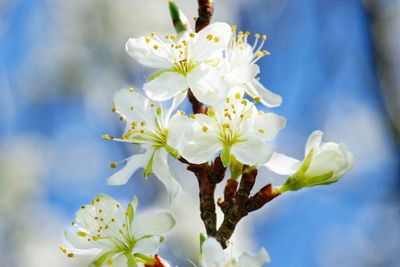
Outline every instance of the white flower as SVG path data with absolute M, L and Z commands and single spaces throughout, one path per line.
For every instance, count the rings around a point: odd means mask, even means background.
M 226 258 L 223 250 L 220 244 L 213 238 L 207 238 L 204 242 L 202 246 L 202 254 L 200 263 L 201 267 L 260 267 L 264 264 L 267 264 L 271 262 L 270 258 L 267 251 L 263 247 L 257 255 L 252 255 L 246 252 L 241 255 L 237 260 L 233 258 Z
M 278 174 L 287 175 L 291 175 L 284 185 L 279 190 L 282 192 L 289 190 L 297 190 L 304 187 L 311 187 L 311 186 L 328 184 L 336 182 L 342 176 L 352 167 L 353 161 L 353 155 L 344 144 L 338 144 L 333 142 L 321 143 L 323 134 L 321 131 L 314 131 L 309 137 L 305 149 L 305 157 L 303 161 L 298 160 L 275 152 L 270 161 L 266 163 L 266 167 Z
M 225 57 L 222 66 L 225 79 L 230 83 L 231 87 L 236 89 L 240 88 L 243 95 L 244 91 L 258 102 L 259 101 L 268 107 L 278 107 L 282 102 L 282 98 L 278 95 L 271 92 L 260 83 L 257 77 L 260 71 L 260 67 L 256 64 L 258 60 L 266 55 L 269 55 L 269 52 L 262 49 L 267 38 L 265 35 L 261 36 L 259 34 L 255 34 L 255 42 L 252 46 L 248 42 L 249 33 L 239 32 L 236 36 L 236 25 L 232 26 L 233 35 L 229 44 L 225 52 Z
M 125 184 L 134 173 L 142 166 L 145 170 L 145 177 L 153 172 L 164 185 L 173 198 L 180 189 L 180 185 L 172 174 L 169 167 L 167 157 L 169 152 L 176 157 L 180 157 L 177 148 L 180 140 L 181 128 L 186 126 L 182 121 L 177 119 L 177 115 L 170 119 L 172 111 L 180 100 L 174 101 L 170 109 L 165 112 L 161 106 L 149 101 L 149 100 L 140 94 L 127 89 L 123 89 L 116 92 L 114 96 L 114 109 L 121 115 L 121 119 L 126 121 L 127 125 L 124 133 L 121 138 L 116 138 L 105 135 L 105 139 L 127 142 L 135 144 L 139 144 L 142 150 L 140 154 L 135 154 L 128 159 L 126 166 L 117 172 L 108 179 L 108 184 L 113 185 L 118 185 Z
M 137 201 L 135 197 L 126 210 L 116 201 L 107 195 L 102 194 L 95 197 L 91 205 L 83 205 L 76 215 L 76 222 L 73 221 L 74 231 L 66 230 L 65 235 L 66 240 L 72 248 L 61 246 L 61 250 L 69 257 L 73 257 L 77 255 L 84 255 L 96 257 L 92 261 L 91 266 L 96 267 L 104 266 L 125 267 L 145 266 L 143 263 L 151 264 L 155 262 L 151 256 L 156 252 L 160 244 L 163 240 L 163 235 L 170 231 L 175 224 L 175 220 L 171 214 L 167 212 L 140 215 L 136 215 Z
M 215 67 L 221 60 L 222 56 L 222 52 L 227 46 L 230 40 L 231 32 L 229 25 L 217 22 L 209 25 L 198 33 L 186 31 L 176 36 L 166 35 L 164 41 L 153 33 L 150 37 L 133 38 L 129 39 L 126 45 L 127 52 L 141 64 L 149 67 L 162 69 L 150 77 L 144 87 L 148 97 L 156 101 L 164 101 L 169 99 L 190 88 L 197 99 L 206 104 L 212 104 L 224 98 L 228 89 L 228 84 L 224 81 L 219 72 Z
M 192 133 L 184 135 L 186 139 L 185 145 L 181 150 L 182 156 L 190 162 L 198 164 L 206 162 L 212 159 L 216 153 L 222 150 L 221 158 L 224 165 L 227 166 L 232 157 L 236 160 L 243 164 L 252 165 L 262 164 L 268 161 L 272 155 L 273 149 L 266 141 L 272 140 L 276 135 L 285 125 L 285 119 L 273 113 L 269 113 L 259 112 L 253 103 L 241 98 L 239 93 L 231 97 L 227 97 L 225 101 L 216 105 L 214 109 L 210 107 L 208 111 L 208 115 L 201 114 L 191 115 L 192 119 Z

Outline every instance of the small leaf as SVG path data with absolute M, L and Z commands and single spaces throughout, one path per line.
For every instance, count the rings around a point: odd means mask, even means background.
M 201 233 L 200 234 L 200 250 L 202 254 L 202 248 L 203 244 L 207 238 L 207 236 L 205 234 Z
M 236 159 L 232 154 L 230 159 L 231 161 L 230 170 L 231 174 L 231 178 L 237 180 L 242 174 L 243 168 L 243 164 L 236 160 Z
M 177 33 L 179 33 L 183 31 L 189 30 L 190 26 L 187 18 L 184 14 L 175 3 L 171 0 L 169 0 L 169 9 L 171 18 L 175 29 Z
M 224 167 L 227 167 L 229 163 L 230 159 L 230 153 L 231 147 L 227 145 L 224 145 L 223 149 L 221 153 L 221 160 L 223 164 Z

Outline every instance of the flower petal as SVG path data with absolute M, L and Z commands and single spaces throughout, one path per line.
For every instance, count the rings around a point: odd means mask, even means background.
M 192 58 L 194 61 L 201 62 L 212 59 L 215 56 L 216 52 L 220 52 L 226 48 L 230 40 L 231 36 L 231 27 L 225 23 L 217 22 L 209 25 L 198 33 L 192 45 L 191 50 Z
M 252 255 L 246 252 L 242 254 L 239 258 L 237 263 L 234 267 L 259 267 L 266 263 L 267 264 L 271 262 L 270 257 L 267 251 L 266 251 L 263 247 L 257 255 Z
M 263 164 L 267 162 L 271 157 L 273 153 L 273 149 L 270 145 L 266 144 L 261 140 L 255 137 L 250 136 L 246 141 L 236 143 L 232 145 L 231 152 L 235 157 L 238 161 L 244 164 L 251 165 Z
M 299 168 L 302 162 L 294 158 L 287 156 L 286 155 L 274 152 L 271 158 L 265 165 L 268 169 L 280 175 L 291 175 L 295 173 Z
M 181 114 L 178 113 L 173 116 L 169 122 L 168 143 L 168 145 L 176 149 L 181 152 L 183 148 L 186 144 L 184 141 L 185 136 L 190 134 L 193 133 L 193 129 L 191 125 L 191 119 Z
M 282 97 L 270 91 L 261 84 L 257 79 L 253 79 L 250 83 L 246 83 L 246 91 L 250 96 L 254 98 L 259 97 L 262 104 L 266 106 L 271 108 L 280 106 L 282 102 Z
M 143 214 L 136 216 L 133 222 L 132 227 L 133 234 L 136 238 L 140 238 L 146 235 L 153 235 L 162 236 L 168 232 L 174 227 L 176 223 L 174 218 L 171 213 L 167 212 L 161 212 L 159 213 Z
M 172 53 L 167 45 L 161 43 L 153 39 L 152 38 L 150 42 L 146 42 L 146 38 L 142 37 L 138 38 L 129 38 L 126 44 L 126 52 L 141 64 L 148 67 L 157 68 L 168 68 L 172 67 L 171 58 Z M 157 46 L 157 49 L 153 48 Z
M 305 155 L 307 155 L 309 151 L 313 148 L 318 148 L 321 144 L 322 139 L 323 135 L 323 132 L 318 130 L 317 130 L 310 134 L 310 135 L 308 138 L 305 149 Z M 315 150 L 314 152 L 316 152 Z
M 185 77 L 177 72 L 171 71 L 166 71 L 156 78 L 146 83 L 143 88 L 145 91 L 147 96 L 151 99 L 157 101 L 164 101 L 172 98 L 188 88 L 188 85 Z
M 216 239 L 212 238 L 207 238 L 204 242 L 202 246 L 202 258 L 201 265 L 204 267 L 215 267 L 224 266 L 225 264 L 225 259 L 224 252 L 221 246 Z
M 260 113 L 256 118 L 254 124 L 254 128 L 258 137 L 265 141 L 273 140 L 278 133 L 278 132 L 285 127 L 286 123 L 286 119 L 273 113 L 269 113 L 265 114 L 264 113 Z
M 214 105 L 217 103 L 222 101 L 226 96 L 228 92 L 229 86 L 227 82 L 223 80 L 220 74 L 216 68 L 213 68 L 204 64 L 201 64 L 188 73 L 187 79 L 188 79 L 189 86 L 196 98 L 201 102 L 207 105 Z
M 149 148 L 142 154 L 136 154 L 130 157 L 127 162 L 126 166 L 125 166 L 120 170 L 107 179 L 109 180 L 107 181 L 109 185 L 122 185 L 126 183 L 129 179 L 136 171 L 138 169 L 142 167 L 144 167 L 145 168 L 153 152 L 151 148 Z
M 163 148 L 156 150 L 154 154 L 152 171 L 157 177 L 164 185 L 169 193 L 171 199 L 175 197 L 178 192 L 180 191 L 181 187 L 177 180 L 176 179 L 171 173 L 168 163 L 167 158 L 167 154 L 168 154 Z
M 237 67 L 233 69 L 230 73 L 228 73 L 226 78 L 232 85 L 236 85 L 245 83 L 250 82 L 254 79 L 259 72 L 260 70 L 257 64 L 246 64 Z
M 144 96 L 140 94 L 135 92 L 131 92 L 130 90 L 126 89 L 121 89 L 114 93 L 113 99 L 115 108 L 118 113 L 122 115 L 130 122 L 135 121 L 140 121 L 144 119 L 138 114 L 146 113 L 146 108 L 148 104 L 148 100 Z
M 134 253 L 141 253 L 146 255 L 156 253 L 160 244 L 160 237 L 156 236 L 153 236 L 153 237 L 141 239 L 142 240 L 137 241 L 133 250 Z

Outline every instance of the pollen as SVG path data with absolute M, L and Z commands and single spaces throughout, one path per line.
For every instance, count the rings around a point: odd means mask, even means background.
M 262 35 L 262 40 L 265 40 L 263 41 L 267 40 L 267 36 L 266 35 Z
M 150 43 L 151 39 L 147 37 L 145 39 L 146 43 Z
M 211 41 L 213 39 L 213 35 L 211 34 L 209 34 L 206 36 L 207 40 Z
M 110 168 L 116 168 L 117 166 L 118 165 L 114 162 L 111 162 L 109 165 Z
M 215 37 L 214 40 L 215 43 L 217 43 L 221 40 L 220 39 L 219 37 Z
M 70 258 L 74 257 L 74 253 L 69 253 L 68 252 L 67 257 L 71 257 Z
M 202 127 L 202 131 L 206 133 L 208 131 L 208 127 L 204 126 Z
M 247 100 L 243 99 L 241 102 L 242 103 L 240 104 L 247 105 Z
M 109 140 L 113 140 L 114 138 L 114 137 L 107 134 L 106 134 L 102 136 L 104 138 L 102 139 Z
M 193 38 L 195 37 L 195 35 L 192 31 L 192 33 L 190 33 L 190 37 Z
M 112 112 L 116 112 L 116 108 L 114 107 L 112 107 Z
M 261 100 L 260 97 L 255 97 L 254 100 L 255 103 L 261 102 L 259 101 Z
M 151 36 L 154 37 L 155 35 L 154 31 L 153 33 L 152 31 Z
M 189 117 L 189 118 L 194 119 L 195 119 L 195 115 L 194 114 L 190 114 Z
M 143 120 L 140 124 L 142 125 L 140 126 L 145 126 L 146 124 L 145 120 L 144 122 Z
M 237 25 L 232 25 L 231 30 L 232 28 L 232 30 L 234 33 L 237 29 Z
M 86 233 L 82 231 L 78 231 L 77 234 L 79 236 L 83 237 L 87 236 L 87 233 Z
M 130 87 L 129 90 L 130 92 L 134 92 L 135 88 L 134 90 L 134 87 Z
M 237 99 L 240 99 L 241 95 L 238 91 L 235 95 L 236 100 Z
M 257 33 L 254 35 L 256 39 L 260 38 L 260 34 L 258 33 Z
M 67 250 L 65 246 L 63 244 L 62 246 L 61 244 L 60 249 L 64 254 L 67 254 Z
M 258 132 L 261 132 L 259 133 L 263 134 L 265 133 L 264 129 L 259 129 Z
M 113 263 L 113 261 L 110 257 L 109 260 L 108 258 L 106 262 L 107 264 L 108 265 L 112 265 Z
M 154 45 L 153 47 L 156 51 L 159 47 L 158 45 Z

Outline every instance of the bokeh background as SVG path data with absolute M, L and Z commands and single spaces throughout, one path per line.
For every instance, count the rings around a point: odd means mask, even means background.
M 124 45 L 128 38 L 154 32 L 173 33 L 165 0 L 0 0 L 0 267 L 87 266 L 87 259 L 67 259 L 59 250 L 63 229 L 69 226 L 81 204 L 88 203 L 97 193 L 105 192 L 125 203 L 135 195 L 139 197 L 142 211 L 150 209 L 171 209 L 178 219 L 178 224 L 160 253 L 179 266 L 189 266 L 187 259 L 197 260 L 198 233 L 203 230 L 198 212 L 196 180 L 178 163 L 176 170 L 185 189 L 170 206 L 164 188 L 153 176 L 146 180 L 136 174 L 125 187 L 106 186 L 106 179 L 113 171 L 108 168 L 109 162 L 122 160 L 132 152 L 132 146 L 101 140 L 103 133 L 118 135 L 124 127 L 111 111 L 113 92 L 122 87 L 141 85 L 150 72 L 125 54 Z M 241 222 L 233 242 L 233 255 L 244 249 L 256 252 L 262 245 L 271 253 L 273 267 L 400 267 L 399 151 L 400 115 L 400 0 L 216 0 L 214 21 L 224 21 L 238 25 L 239 29 L 268 34 L 267 49 L 273 54 L 261 61 L 262 82 L 284 98 L 283 105 L 273 111 L 287 117 L 288 125 L 276 141 L 277 150 L 301 158 L 307 135 L 316 129 L 324 130 L 326 140 L 346 143 L 355 154 L 354 169 L 336 184 L 285 194 Z M 176 0 L 190 19 L 196 15 L 196 0 Z M 257 188 L 270 181 L 278 183 L 280 178 L 262 170 Z M 190 109 L 186 102 L 181 109 Z

